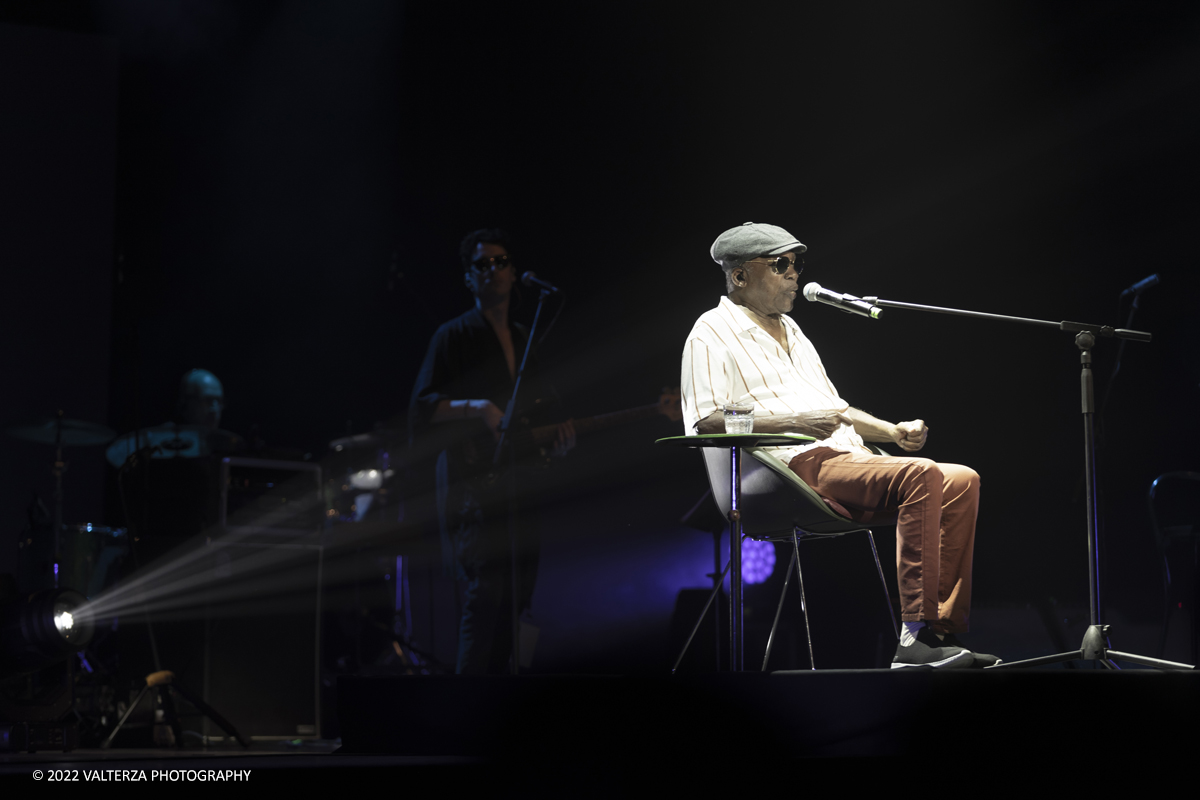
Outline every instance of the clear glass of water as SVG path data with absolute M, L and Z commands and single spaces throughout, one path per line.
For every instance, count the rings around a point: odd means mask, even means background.
M 735 403 L 723 405 L 725 428 L 726 434 L 752 434 L 754 418 L 754 406 L 750 403 Z

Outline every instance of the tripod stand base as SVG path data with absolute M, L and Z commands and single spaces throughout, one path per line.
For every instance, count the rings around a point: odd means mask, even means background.
M 171 695 L 172 690 L 177 692 L 217 725 L 228 735 L 235 739 L 245 748 L 249 748 L 250 744 L 233 726 L 214 709 L 182 686 L 174 683 L 175 674 L 170 671 L 164 670 L 147 675 L 145 685 L 130 705 L 117 725 L 101 745 L 101 749 L 109 749 L 113 741 L 146 694 L 154 688 L 158 689 L 165 714 L 166 724 L 170 726 L 176 746 L 182 748 L 182 732 Z
M 1148 657 L 1107 648 L 1109 625 L 1091 625 L 1085 633 L 1082 645 L 1079 650 L 1018 661 L 997 664 L 985 669 L 1013 669 L 1034 667 L 1076 660 L 1097 661 L 1109 669 L 1121 669 L 1115 662 L 1118 660 L 1154 668 L 1174 670 L 1195 670 L 1193 665 Z

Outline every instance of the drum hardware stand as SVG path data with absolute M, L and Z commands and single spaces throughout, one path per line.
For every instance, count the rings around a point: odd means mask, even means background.
M 407 674 L 419 674 L 420 668 L 425 668 L 433 672 L 441 674 L 453 674 L 453 667 L 448 667 L 427 651 L 413 644 L 410 638 L 401 634 L 392 633 L 391 638 L 394 650 L 398 651 L 397 654 L 410 672 Z M 409 654 L 417 656 L 419 660 L 413 659 Z
M 124 478 L 132 467 L 136 466 L 140 458 L 144 457 L 148 462 L 161 448 L 149 445 L 140 447 L 140 429 L 136 440 L 138 447 L 126 459 L 117 473 L 117 484 L 118 492 L 130 534 L 129 539 L 130 554 L 133 558 L 135 573 L 141 570 L 137 549 L 138 534 L 144 530 L 143 526 L 135 525 L 129 509 L 124 487 Z M 151 614 L 145 598 L 144 590 L 140 590 L 142 604 L 155 671 L 162 671 L 162 666 Z
M 104 426 L 79 420 L 66 420 L 62 409 L 58 409 L 53 419 L 38 421 L 31 425 L 22 425 L 7 429 L 6 433 L 13 437 L 41 444 L 54 444 L 55 454 L 52 473 L 55 481 L 52 518 L 53 532 L 53 588 L 60 588 L 62 565 L 62 538 L 64 499 L 64 485 L 63 477 L 68 465 L 63 459 L 63 448 L 69 446 L 99 445 L 110 441 L 116 434 Z
M 101 745 L 101 749 L 109 749 L 114 739 L 147 693 L 153 688 L 157 688 L 160 701 L 163 707 L 165 721 L 170 727 L 173 733 L 176 747 L 182 749 L 183 745 L 182 729 L 171 693 L 172 690 L 180 694 L 225 732 L 230 737 L 234 738 L 245 748 L 249 748 L 250 744 L 229 722 L 214 709 L 175 681 L 174 672 L 164 670 L 147 675 L 145 685 L 137 695 L 113 730 Z
M 58 408 L 56 416 L 55 457 L 53 472 L 55 482 L 53 512 L 54 546 L 53 573 L 53 584 L 55 589 L 59 589 L 59 584 L 61 568 L 61 547 L 64 497 L 63 484 L 63 476 L 67 466 L 63 459 L 62 425 L 63 421 L 63 410 Z
M 680 520 L 680 524 L 711 534 L 713 538 L 714 552 L 714 570 L 706 575 L 713 583 L 712 592 L 672 668 L 671 673 L 675 674 L 716 598 L 717 593 L 730 569 L 731 564 L 727 564 L 722 571 L 721 539 L 728 521 L 713 510 L 712 490 L 708 489 Z M 715 667 L 717 672 L 721 672 L 721 615 L 719 609 L 714 611 Z
M 1102 623 L 1101 616 L 1097 505 L 1097 478 L 1095 460 L 1095 402 L 1091 352 L 1098 336 L 1145 342 L 1152 341 L 1148 332 L 1066 321 L 1057 322 L 890 301 L 874 297 L 864 297 L 864 301 L 873 305 L 1032 325 L 1076 334 L 1073 340 L 1080 351 L 1081 373 L 1081 401 L 1084 426 L 1084 438 L 1089 596 L 1089 626 L 1084 635 L 1080 649 L 1057 654 L 998 664 L 986 669 L 1007 669 L 1033 667 L 1076 660 L 1096 661 L 1108 669 L 1119 670 L 1116 659 L 1154 668 L 1178 670 L 1195 669 L 1192 665 L 1118 651 L 1110 648 L 1109 635 L 1110 626 Z

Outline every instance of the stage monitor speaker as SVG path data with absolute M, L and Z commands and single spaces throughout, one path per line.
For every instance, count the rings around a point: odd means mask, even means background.
M 213 542 L 208 556 L 211 578 L 208 582 L 209 600 L 205 617 L 204 699 L 248 739 L 318 738 L 321 728 L 319 693 L 319 676 L 322 546 L 310 543 L 281 543 Z M 209 740 L 223 738 L 223 732 L 205 718 L 203 732 Z

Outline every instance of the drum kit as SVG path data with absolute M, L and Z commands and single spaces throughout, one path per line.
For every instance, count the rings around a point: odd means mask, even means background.
M 20 542 L 21 570 L 29 589 L 70 587 L 92 598 L 116 580 L 117 566 L 129 554 L 130 536 L 127 528 L 95 523 L 66 523 L 63 518 L 66 464 L 64 449 L 106 446 L 106 458 L 117 470 L 126 470 L 145 459 L 192 459 L 240 449 L 241 439 L 228 431 L 196 425 L 168 424 L 136 430 L 122 435 L 101 424 L 67 417 L 60 411 L 55 415 L 5 429 L 6 436 L 53 448 L 52 473 L 54 477 L 53 509 L 49 523 L 29 532 Z M 333 524 L 363 521 L 394 502 L 396 472 L 391 453 L 401 443 L 398 431 L 383 430 L 335 439 L 329 443 L 327 516 Z
M 53 511 L 47 525 L 35 526 L 19 543 L 23 588 L 32 591 L 37 589 L 67 587 L 93 598 L 114 582 L 119 564 L 129 554 L 130 538 L 127 528 L 94 523 L 66 523 L 63 518 L 67 464 L 64 458 L 64 449 L 106 446 L 106 459 L 117 469 L 125 469 L 144 458 L 158 459 L 195 458 L 237 448 L 239 438 L 227 431 L 210 429 L 203 426 L 170 424 L 138 430 L 122 435 L 103 425 L 83 420 L 66 418 L 60 410 L 56 415 L 7 428 L 4 432 L 10 437 L 54 448 L 52 471 L 54 478 Z
M 8 428 L 4 433 L 13 438 L 55 447 L 52 471 L 54 478 L 53 510 L 49 537 L 44 541 L 34 539 L 39 532 L 33 531 L 20 542 L 21 567 L 27 581 L 37 584 L 21 587 L 26 590 L 67 587 L 90 596 L 96 594 L 115 578 L 115 567 L 127 553 L 129 544 L 126 529 L 90 523 L 65 524 L 63 520 L 64 494 L 64 477 L 67 467 L 63 454 L 65 448 L 104 446 L 116 438 L 116 433 L 105 426 L 81 420 L 65 418 L 61 409 L 55 416 Z
M 209 467 L 240 461 L 278 467 L 285 462 L 245 458 L 220 459 L 224 454 L 246 450 L 244 442 L 229 432 L 198 425 L 168 424 L 121 434 L 101 424 L 69 418 L 61 411 L 52 416 L 0 429 L 5 436 L 33 443 L 47 455 L 54 478 L 52 503 L 35 499 L 29 510 L 29 525 L 19 539 L 16 587 L 24 594 L 46 589 L 72 589 L 92 600 L 113 591 L 135 557 L 143 561 L 154 552 L 154 538 L 162 528 L 151 525 L 160 495 L 186 489 L 180 481 L 216 475 Z M 398 467 L 392 456 L 404 442 L 399 431 L 378 431 L 333 440 L 318 475 L 324 474 L 324 533 L 338 538 L 340 526 L 359 549 L 396 531 Z M 126 718 L 139 705 L 124 696 L 126 673 L 141 666 L 152 652 L 156 669 L 163 628 L 156 633 L 150 624 L 114 635 L 118 625 L 115 617 L 79 655 L 73 691 L 80 736 L 88 741 L 117 735 L 112 724 L 124 709 Z M 74 522 L 66 499 L 74 483 L 68 474 L 69 454 L 83 448 L 102 450 L 115 473 L 126 520 L 134 510 L 131 528 L 96 522 Z M 392 558 L 386 571 L 400 575 L 401 560 Z M 237 490 L 253 499 L 255 487 L 237 484 Z M 219 475 L 226 488 L 233 489 L 227 469 Z M 172 643 L 170 653 L 179 656 L 178 630 Z M 177 514 L 177 504 L 168 501 L 165 514 Z M 147 514 L 139 512 L 139 501 L 150 503 Z M 132 507 L 126 506 L 125 487 L 131 490 Z M 353 618 L 366 617 L 356 606 Z M 403 653 L 412 648 L 404 638 Z M 229 500 L 222 494 L 222 510 Z
M 404 444 L 400 432 L 384 429 L 373 432 L 344 437 L 330 441 L 327 473 L 329 477 L 329 517 L 333 523 L 361 522 L 371 515 L 378 517 L 384 509 L 396 501 L 395 481 L 397 472 L 391 454 Z

